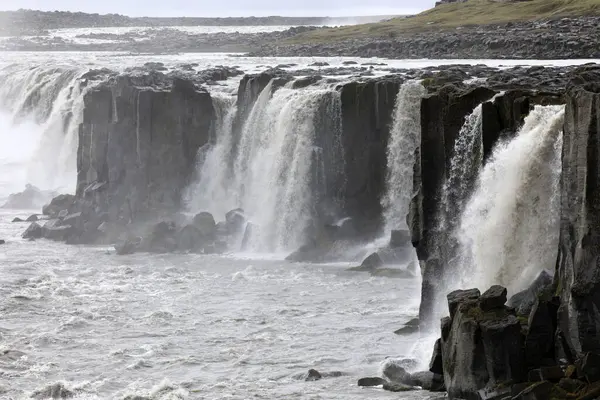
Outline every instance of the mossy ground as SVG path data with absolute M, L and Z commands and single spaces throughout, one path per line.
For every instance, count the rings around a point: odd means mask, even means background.
M 414 16 L 406 18 L 396 18 L 385 22 L 349 26 L 308 32 L 288 39 L 288 43 L 314 43 L 338 41 L 355 38 L 395 36 L 404 33 L 425 32 L 429 30 L 436 30 L 453 29 L 460 26 L 473 26 L 525 21 L 552 18 L 583 16 L 600 16 L 600 0 L 535 0 L 511 3 L 500 2 L 489 0 L 470 0 L 464 3 L 445 4 L 431 9 Z

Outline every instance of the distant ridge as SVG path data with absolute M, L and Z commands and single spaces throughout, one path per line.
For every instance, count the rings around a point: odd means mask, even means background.
M 66 28 L 117 27 L 137 27 L 200 26 L 271 26 L 278 25 L 289 26 L 312 25 L 338 25 L 362 23 L 371 23 L 397 17 L 393 15 L 379 16 L 333 17 L 295 17 L 277 16 L 255 17 L 142 17 L 130 17 L 118 14 L 92 14 L 80 12 L 54 11 L 44 11 L 20 9 L 15 11 L 0 11 L 0 35 L 10 35 L 39 34 L 46 30 Z

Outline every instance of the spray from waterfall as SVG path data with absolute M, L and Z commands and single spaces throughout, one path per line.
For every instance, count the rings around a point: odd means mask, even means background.
M 78 134 L 78 129 L 83 113 L 83 96 L 85 89 L 80 86 L 79 79 L 82 71 L 66 67 L 59 67 L 11 65 L 0 70 L 0 117 L 1 133 L 4 143 L 10 142 L 9 136 L 25 134 L 27 141 L 20 141 L 18 146 L 10 146 L 11 158 L 20 160 L 11 169 L 11 179 L 10 190 L 22 190 L 27 182 L 44 189 L 56 189 L 73 192 L 76 180 L 76 161 Z
M 479 175 L 475 191 L 469 200 L 461 217 L 457 235 L 459 243 L 458 264 L 462 266 L 459 285 L 485 289 L 493 284 L 505 285 L 513 293 L 526 287 L 542 269 L 552 269 L 556 258 L 559 216 L 559 184 L 561 169 L 562 126 L 564 117 L 564 106 L 537 106 L 526 119 L 524 125 L 513 140 L 498 145 L 491 158 Z
M 387 164 L 386 193 L 381 202 L 384 211 L 385 229 L 386 237 L 394 229 L 407 229 L 406 219 L 414 192 L 413 185 L 413 178 L 416 153 L 421 141 L 421 116 L 420 112 L 421 98 L 426 94 L 426 90 L 419 81 L 408 81 L 402 85 L 397 95 L 394 112 L 394 117 L 389 140 L 387 154 Z

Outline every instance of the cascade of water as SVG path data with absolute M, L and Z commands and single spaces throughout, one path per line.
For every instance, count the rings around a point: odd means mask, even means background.
M 222 215 L 236 207 L 235 198 L 228 185 L 230 178 L 230 162 L 233 133 L 233 123 L 237 110 L 235 97 L 217 93 L 213 93 L 212 98 L 216 116 L 211 132 L 211 141 L 200 149 L 197 161 L 198 176 L 194 183 L 186 190 L 185 197 L 188 209 L 197 211 L 202 210 L 209 210 L 217 215 Z
M 461 280 L 456 285 L 486 289 L 493 284 L 505 285 L 512 292 L 522 289 L 543 269 L 552 269 L 556 258 L 559 216 L 559 199 L 558 190 L 561 168 L 562 125 L 564 117 L 564 106 L 537 106 L 526 119 L 524 125 L 512 141 L 499 144 L 478 177 L 476 188 L 465 207 L 457 233 L 459 244 L 459 262 L 461 266 Z
M 78 79 L 82 72 L 75 68 L 38 66 L 32 68 L 19 65 L 10 65 L 0 71 L 0 117 L 3 127 L 3 135 L 11 135 L 27 129 L 29 139 L 26 148 L 16 146 L 10 151 L 23 153 L 19 168 L 23 170 L 15 175 L 14 186 L 24 187 L 25 183 L 31 183 L 41 188 L 74 191 L 76 172 L 76 161 L 78 134 L 78 129 L 83 113 L 83 95 L 86 89 L 81 87 Z
M 482 128 L 482 105 L 480 104 L 467 116 L 455 142 L 446 181 L 442 188 L 440 210 L 438 214 L 440 231 L 452 231 L 456 226 L 458 217 L 463 210 L 467 199 L 473 188 L 482 165 L 483 157 Z
M 316 88 L 294 89 L 287 87 L 280 88 L 274 92 L 270 82 L 258 97 L 242 126 L 239 134 L 236 154 L 232 154 L 233 133 L 233 122 L 236 111 L 234 103 L 230 102 L 219 111 L 220 106 L 216 106 L 219 123 L 216 130 L 216 143 L 205 150 L 199 166 L 199 179 L 188 192 L 188 208 L 194 212 L 206 210 L 218 216 L 238 207 L 242 208 L 255 227 L 247 247 L 250 251 L 269 252 L 289 251 L 303 244 L 310 222 L 317 213 L 315 205 L 317 194 L 327 191 L 327 178 L 328 174 L 323 147 L 317 146 L 317 137 L 322 134 L 318 121 L 322 118 L 339 121 L 334 114 L 325 118 L 321 114 L 332 108 L 326 105 L 339 98 L 339 94 L 331 89 Z M 227 166 L 230 157 L 235 157 L 230 170 Z
M 406 228 L 406 220 L 413 194 L 413 179 L 415 159 L 415 153 L 420 144 L 421 136 L 421 128 L 420 99 L 426 94 L 426 90 L 418 81 L 408 81 L 402 85 L 397 95 L 394 113 L 394 117 L 389 140 L 387 154 L 387 168 L 386 193 L 382 200 L 382 206 L 384 211 L 385 227 L 386 234 L 395 229 Z

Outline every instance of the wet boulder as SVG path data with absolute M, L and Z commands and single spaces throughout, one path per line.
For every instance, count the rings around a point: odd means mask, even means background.
M 208 237 L 214 237 L 216 233 L 216 223 L 214 218 L 211 213 L 205 212 L 201 212 L 194 216 L 192 224 L 200 231 L 203 236 Z
M 382 369 L 383 376 L 388 379 L 392 382 L 401 383 L 409 385 L 413 385 L 413 380 L 411 374 L 407 372 L 403 366 L 397 360 L 391 359 L 385 362 Z
M 178 232 L 177 239 L 177 246 L 178 250 L 183 251 L 193 251 L 198 249 L 202 247 L 205 243 L 205 237 L 202 233 L 201 230 L 194 225 L 191 224 L 184 227 Z
M 68 389 L 61 383 L 55 383 L 44 388 L 40 390 L 35 391 L 31 396 L 31 398 L 40 400 L 51 399 L 66 399 L 74 397 L 75 393 Z
M 382 378 L 378 377 L 366 377 L 358 380 L 358 386 L 365 387 L 369 387 L 380 386 L 385 384 L 389 382 L 388 381 Z
M 382 385 L 383 389 L 387 391 L 394 392 L 404 392 L 417 390 L 419 388 L 412 386 L 399 383 L 389 382 L 387 382 Z
M 2 245 L 6 244 L 6 241 L 1 239 L 0 240 L 0 245 Z
M 414 318 L 409 321 L 401 328 L 395 331 L 394 333 L 398 335 L 405 335 L 417 332 L 419 331 L 419 322 L 420 322 L 418 318 Z
M 63 194 L 55 197 L 51 200 L 49 204 L 45 205 L 42 209 L 42 213 L 47 216 L 51 218 L 57 218 L 59 213 L 63 210 L 67 210 L 72 207 L 76 200 L 74 195 L 67 194 Z
M 25 222 L 24 220 L 18 217 L 15 217 L 12 221 L 13 223 L 24 222 Z
M 38 216 L 36 215 L 38 214 L 33 214 L 29 216 L 26 220 L 26 222 L 35 222 L 39 220 Z
M 43 233 L 43 237 L 50 240 L 59 241 L 66 241 L 67 239 L 75 230 L 73 226 L 67 224 L 63 224 L 61 220 L 57 219 L 52 219 L 45 223 L 42 229 Z
M 515 309 L 518 315 L 528 316 L 530 313 L 536 301 L 539 294 L 552 285 L 553 277 L 549 272 L 543 270 L 527 289 L 513 295 L 508 301 L 507 305 Z
M 167 253 L 176 250 L 177 246 L 177 242 L 175 238 L 176 233 L 176 228 L 174 224 L 170 222 L 163 221 L 154 225 L 149 235 L 144 240 L 142 244 L 145 250 L 152 253 Z
M 38 222 L 33 222 L 26 230 L 21 236 L 25 239 L 38 239 L 43 237 L 43 233 L 42 226 L 37 223 Z
M 313 369 L 310 369 L 308 372 L 307 376 L 305 379 L 305 381 L 315 381 L 320 380 L 323 378 L 321 374 L 317 370 Z
M 114 246 L 115 250 L 118 255 L 126 255 L 135 253 L 139 249 L 142 242 L 142 237 L 130 237 L 118 241 Z
M 503 308 L 507 300 L 507 289 L 503 287 L 498 285 L 494 285 L 481 295 L 479 300 L 480 306 L 483 311 L 489 311 L 493 309 L 498 309 Z
M 375 270 L 383 266 L 384 264 L 381 258 L 378 253 L 372 253 L 363 261 L 359 267 L 355 267 L 348 269 L 348 271 L 363 272 L 370 272 Z
M 240 208 L 229 211 L 225 216 L 226 220 L 225 221 L 229 234 L 235 234 L 243 231 L 244 227 L 246 223 L 246 218 L 244 214 L 244 210 Z
M 420 387 L 425 390 L 433 392 L 441 392 L 445 391 L 445 386 L 444 379 L 443 375 L 433 373 L 429 371 L 420 371 L 420 372 L 411 373 L 412 385 Z
M 590 382 L 600 381 L 600 354 L 589 352 L 582 355 L 577 361 L 576 365 L 577 369 L 577 376 L 580 378 L 584 378 Z
M 477 289 L 469 289 L 467 290 L 458 290 L 454 291 L 447 295 L 448 305 L 449 310 L 450 314 L 450 318 L 453 319 L 455 315 L 459 305 L 464 302 L 471 300 L 478 300 L 480 296 L 480 291 Z

